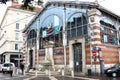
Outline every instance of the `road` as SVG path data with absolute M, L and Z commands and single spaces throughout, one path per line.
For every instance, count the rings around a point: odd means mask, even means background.
M 9 73 L 4 73 L 6 74 L 0 73 L 0 80 L 23 80 L 31 76 L 29 75 L 24 76 L 22 75 L 16 75 L 11 77 Z
M 50 78 L 47 76 L 40 76 L 29 80 L 120 80 L 120 77 L 113 78 L 113 77 L 102 76 L 100 77 L 96 76 L 92 77 L 94 76 L 90 77 L 74 77 L 74 78 L 70 76 L 61 76 L 57 75 L 59 76 L 54 76 L 54 78 Z
M 86 77 L 88 76 L 84 77 L 86 76 L 82 77 L 78 76 L 73 78 L 74 77 L 68 76 L 62 76 L 58 75 L 52 76 L 49 77 L 44 75 L 39 75 L 37 78 L 35 75 L 27 74 L 25 76 L 21 75 L 19 75 L 11 77 L 10 74 L 4 74 L 0 73 L 0 80 L 120 80 L 120 77 L 112 78 L 114 77 L 108 77 L 104 75 L 105 76 L 94 76 Z

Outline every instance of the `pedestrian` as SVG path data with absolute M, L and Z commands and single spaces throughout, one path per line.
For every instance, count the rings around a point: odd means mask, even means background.
M 24 75 L 24 65 L 21 61 L 20 66 L 20 68 L 22 72 L 22 75 Z
M 10 70 L 10 75 L 12 78 L 13 74 L 13 69 L 11 65 Z

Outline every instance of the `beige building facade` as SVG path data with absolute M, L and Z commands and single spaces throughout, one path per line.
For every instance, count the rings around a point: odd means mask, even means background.
M 23 40 L 23 35 L 22 31 L 29 21 L 34 17 L 35 13 L 36 12 L 32 12 L 20 9 L 9 7 L 8 7 L 5 13 L 2 21 L 0 25 L 0 53 L 1 57 L 0 59 L 2 63 L 7 62 L 14 62 L 17 67 L 20 64 L 18 63 L 21 59 L 22 61 L 23 55 L 23 48 L 24 50 L 23 44 L 24 38 Z

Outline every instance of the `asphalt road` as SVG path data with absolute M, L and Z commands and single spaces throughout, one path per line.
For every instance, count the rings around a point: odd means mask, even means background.
M 49 77 L 45 76 L 41 76 L 37 77 L 29 80 L 120 80 L 120 77 L 112 78 L 114 77 L 101 76 L 98 77 L 98 76 L 84 77 L 77 77 L 73 78 L 69 76 L 55 76 L 54 75 L 55 79 L 50 79 Z
M 66 76 L 56 75 L 52 77 L 50 77 L 43 75 L 39 75 L 37 78 L 35 75 L 27 74 L 25 76 L 21 75 L 19 75 L 11 77 L 10 74 L 4 74 L 0 73 L 0 80 L 120 80 L 120 77 L 112 78 L 114 77 L 108 77 L 104 75 L 102 76 L 88 76 L 90 77 L 86 76 L 82 77 L 80 76 L 74 77 L 74 78 L 70 76 Z M 30 78 L 33 77 L 32 79 L 27 79 Z

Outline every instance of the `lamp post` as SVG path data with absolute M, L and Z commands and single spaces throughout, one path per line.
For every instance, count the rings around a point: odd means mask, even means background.
M 39 21 L 37 21 L 37 30 L 36 28 L 37 33 L 36 44 L 36 53 L 37 59 L 36 68 L 36 72 L 35 74 L 37 77 L 38 73 L 38 69 L 37 71 L 38 67 L 38 63 L 39 59 L 38 61 L 39 48 L 39 26 L 38 28 L 39 24 Z
M 64 73 L 62 75 L 66 74 L 65 73 L 66 63 L 66 47 L 67 43 L 66 32 L 66 28 L 65 30 L 66 26 L 66 8 L 64 6 L 63 19 L 63 41 L 64 53 Z

